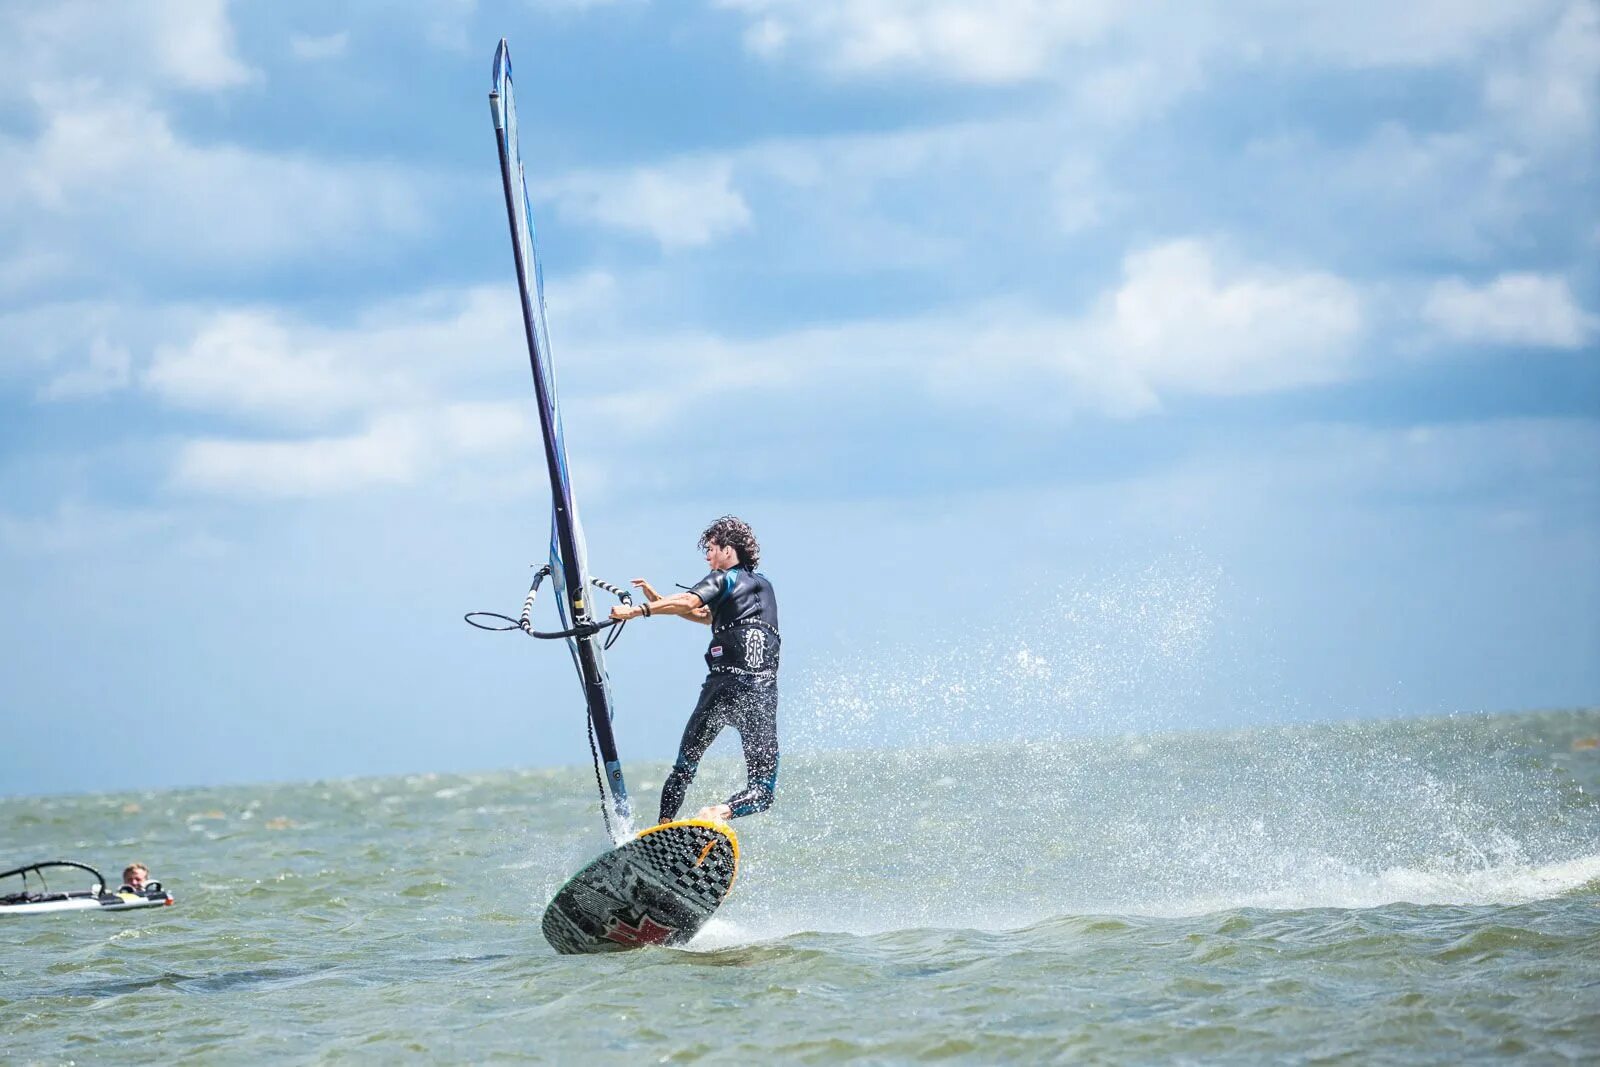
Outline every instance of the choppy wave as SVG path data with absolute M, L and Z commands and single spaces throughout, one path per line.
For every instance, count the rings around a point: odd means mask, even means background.
M 1363 909 L 1398 904 L 1474 906 L 1515 905 L 1556 898 L 1590 887 L 1600 876 L 1600 853 L 1571 860 L 1535 866 L 1513 865 L 1466 871 L 1395 868 L 1372 871 L 1327 864 L 1301 885 L 1286 886 L 1237 898 L 1198 899 L 1171 914 L 1201 914 L 1235 908 L 1298 910 L 1321 908 Z
M 19 1062 L 80 1058 L 321 1059 L 667 1058 L 1102 1059 L 1328 1058 L 1457 1060 L 1483 1056 L 1581 1059 L 1594 1045 L 1595 904 L 1600 894 L 1600 711 L 1130 736 L 1036 737 L 981 743 L 936 737 L 896 750 L 835 751 L 791 746 L 773 812 L 740 822 L 744 862 L 733 896 L 689 951 L 650 950 L 602 959 L 555 957 L 538 934 L 538 914 L 564 877 L 603 846 L 589 769 L 447 775 L 0 801 L 0 855 L 81 857 L 112 871 L 131 858 L 147 862 L 180 902 L 158 912 L 11 920 L 0 978 L 0 1039 Z M 713 758 L 704 765 L 690 804 L 719 797 L 737 783 L 738 764 Z M 666 768 L 636 766 L 641 783 Z

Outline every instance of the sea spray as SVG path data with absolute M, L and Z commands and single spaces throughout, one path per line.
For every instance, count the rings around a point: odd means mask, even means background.
M 785 750 L 882 746 L 909 749 L 980 740 L 1037 740 L 1180 726 L 1191 721 L 1195 690 L 1210 682 L 1219 665 L 1217 648 L 1219 569 L 1199 558 L 1173 557 L 1151 565 L 1070 587 L 1035 587 L 1012 593 L 1014 616 L 1005 627 L 973 627 L 958 640 L 897 643 L 890 638 L 855 649 L 847 660 L 826 661 L 785 682 L 782 731 Z
M 1182 915 L 1245 907 L 1368 907 L 1391 903 L 1511 903 L 1589 881 L 1600 863 L 1600 806 L 1529 737 L 1507 734 L 1485 717 L 1464 717 L 1057 741 L 952 744 L 913 750 L 798 754 L 787 764 L 781 817 L 749 826 L 750 877 L 740 914 L 769 913 L 775 933 L 799 929 L 880 930 L 925 925 L 998 930 L 1073 914 Z

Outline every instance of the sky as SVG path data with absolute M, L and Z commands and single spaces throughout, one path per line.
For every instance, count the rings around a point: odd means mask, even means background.
M 0 0 L 0 703 L 0 795 L 571 764 L 587 760 L 582 698 L 560 647 L 469 629 L 466 610 L 516 611 L 547 538 L 549 510 L 487 98 L 495 44 L 509 38 L 571 461 L 596 574 L 672 586 L 700 578 L 699 530 L 725 512 L 753 523 L 783 611 L 785 751 L 1587 705 L 1600 702 L 1600 9 L 1584 0 L 1118 2 L 902 0 L 437 0 L 350 4 Z M 699 685 L 704 630 L 658 619 L 631 625 L 609 656 L 623 761 L 668 761 Z

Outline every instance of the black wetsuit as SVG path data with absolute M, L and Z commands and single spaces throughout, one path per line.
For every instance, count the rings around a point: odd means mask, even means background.
M 706 657 L 709 672 L 683 735 L 675 765 L 663 787 L 660 816 L 664 822 L 675 817 L 702 756 L 724 726 L 732 725 L 740 734 L 747 767 L 747 786 L 726 800 L 734 818 L 767 810 L 773 801 L 779 762 L 776 722 L 779 639 L 775 594 L 768 579 L 739 566 L 728 570 L 714 570 L 691 589 L 712 612 L 712 633 Z

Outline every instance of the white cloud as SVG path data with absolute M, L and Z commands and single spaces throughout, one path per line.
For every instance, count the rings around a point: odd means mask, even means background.
M 590 271 L 583 274 L 545 279 L 545 294 L 548 317 L 559 319 L 565 326 L 597 317 L 614 315 L 623 294 L 616 276 L 606 271 Z M 507 289 L 507 299 L 515 301 L 514 290 Z
M 178 516 L 160 510 L 108 508 L 71 499 L 59 502 L 51 513 L 35 516 L 0 513 L 0 547 L 19 555 L 32 556 L 74 556 L 99 552 L 109 545 L 149 537 L 168 537 L 180 524 Z
M 558 13 L 582 12 L 602 8 L 627 5 L 640 6 L 647 6 L 652 0 L 527 0 L 529 5 L 543 12 Z
M 176 95 L 234 92 L 264 78 L 242 58 L 225 0 L 135 0 L 114 4 L 66 1 L 52 4 L 7 4 L 0 33 L 0 102 L 15 103 L 26 119 L 0 130 L 0 233 L 0 291 L 27 293 L 57 283 L 69 262 L 78 284 L 97 282 L 101 276 L 153 275 L 170 265 L 237 268 L 290 260 L 314 248 L 319 256 L 363 257 L 386 240 L 415 239 L 425 228 L 425 191 L 440 179 L 398 165 L 319 160 L 305 153 L 259 151 L 181 132 L 169 116 Z M 301 47 L 328 52 L 337 36 L 299 41 Z
M 1596 330 L 1596 318 L 1579 307 L 1565 278 L 1531 273 L 1506 273 L 1479 287 L 1455 277 L 1436 283 L 1427 296 L 1422 311 L 1423 318 L 1449 339 L 1484 344 L 1505 344 L 1563 348 L 1581 347 Z
M 1588 147 L 1595 140 L 1597 117 L 1600 113 L 1600 7 L 1585 0 L 1571 3 L 1547 33 L 1537 39 L 1522 57 L 1498 63 L 1485 84 L 1485 96 L 1490 107 L 1502 116 L 1513 135 L 1554 148 Z
M 160 347 L 142 378 L 145 387 L 176 406 L 233 413 L 271 412 L 290 417 L 318 417 L 364 404 L 378 387 L 332 347 L 321 345 L 304 330 L 297 337 L 274 314 L 258 311 L 226 311 L 213 316 L 186 345 Z
M 959 122 L 879 133 L 763 141 L 727 155 L 740 186 L 748 189 L 762 215 L 792 229 L 794 219 L 807 219 L 806 241 L 781 240 L 767 249 L 767 261 L 814 272 L 820 262 L 844 264 L 855 271 L 870 267 L 925 268 L 954 261 L 965 243 L 983 239 L 981 228 L 1022 212 L 1034 227 L 1038 214 L 1050 211 L 1049 163 L 1055 155 L 1056 127 L 1040 121 Z M 998 191 L 981 213 L 965 209 L 980 189 Z M 1027 168 L 1037 161 L 1036 187 L 1028 184 Z
M 502 401 L 448 404 L 434 413 L 434 435 L 450 454 L 472 455 L 509 452 L 537 441 L 534 404 L 531 399 L 516 401 Z
M 763 58 L 771 59 L 780 55 L 788 43 L 790 31 L 782 22 L 769 18 L 762 18 L 747 29 L 744 35 L 745 46 L 753 53 Z
M 9 256 L 0 251 L 0 298 L 21 297 L 35 292 L 60 291 L 59 284 L 72 275 L 76 266 L 72 257 L 63 250 L 41 242 L 32 246 L 19 244 L 11 249 Z
M 1352 284 L 1322 272 L 1290 272 L 1259 268 L 1221 269 L 1213 250 L 1199 241 L 1179 240 L 1130 255 L 1124 261 L 1124 283 L 1104 304 L 1092 333 L 1106 352 L 1156 393 L 1167 390 L 1222 395 L 1265 392 L 1339 380 L 1349 376 L 1357 338 L 1363 326 L 1362 302 Z
M 1149 52 L 1134 58 L 1088 59 L 1073 68 L 1070 89 L 1076 112 L 1086 120 L 1114 126 L 1134 123 L 1148 116 L 1158 115 L 1176 101 L 1204 83 L 1201 57 L 1171 48 L 1164 42 Z
M 349 36 L 348 32 L 338 32 L 330 34 L 318 36 L 296 34 L 291 36 L 290 42 L 292 54 L 298 59 L 306 61 L 317 61 L 338 58 L 344 56 L 348 50 Z
M 1256 0 L 1245 5 L 1219 4 L 1216 11 L 1226 20 L 1232 14 L 1237 20 L 1227 25 L 1245 49 L 1288 57 L 1295 54 L 1353 67 L 1428 67 L 1469 60 L 1503 47 L 1508 38 L 1547 23 L 1562 0 L 1428 0 L 1397 6 L 1382 0 L 1351 0 L 1335 6 L 1308 0 L 1286 4 L 1278 0 Z
M 1001 83 L 1040 78 L 1076 83 L 1083 76 L 1107 105 L 1127 107 L 1114 90 L 1159 91 L 1162 80 L 1182 83 L 1179 92 L 1195 86 L 1200 69 L 1243 62 L 1314 62 L 1345 66 L 1430 66 L 1465 60 L 1502 45 L 1506 38 L 1549 21 L 1554 0 L 1435 0 L 1398 7 L 1383 0 L 1354 0 L 1340 5 L 1274 0 L 1233 0 L 1227 3 L 1183 3 L 1152 0 L 1131 3 L 998 0 L 980 6 L 955 0 L 721 0 L 723 6 L 744 12 L 751 21 L 745 45 L 766 59 L 786 55 L 806 57 L 839 76 L 870 76 L 900 71 L 951 82 Z
M 1123 260 L 1123 278 L 1076 316 L 1061 315 L 1017 299 L 981 302 L 920 315 L 817 326 L 748 341 L 690 332 L 613 340 L 607 347 L 629 352 L 633 370 L 628 380 L 652 384 L 611 389 L 597 402 L 629 432 L 649 430 L 650 414 L 695 407 L 707 396 L 751 391 L 805 405 L 813 392 L 859 399 L 917 394 L 921 403 L 944 411 L 1003 406 L 1015 420 L 1053 422 L 1080 410 L 1128 417 L 1158 410 L 1165 400 L 1185 395 L 1250 395 L 1344 380 L 1357 373 L 1358 344 L 1366 325 L 1363 300 L 1353 284 L 1330 274 L 1227 262 L 1215 249 L 1197 240 L 1177 240 L 1130 254 Z M 1015 409 L 1018 396 L 1030 398 L 1025 411 Z M 603 357 L 583 361 L 603 369 Z
M 145 263 L 177 258 L 229 264 L 288 258 L 314 248 L 322 255 L 363 253 L 367 240 L 412 238 L 424 229 L 422 182 L 413 174 L 384 165 L 328 162 L 226 146 L 201 146 L 184 141 L 172 129 L 165 115 L 134 98 L 87 103 L 80 98 L 41 94 L 42 129 L 33 143 L 0 140 L 0 218 L 20 234 L 37 233 L 35 243 L 94 247 L 96 260 L 106 257 L 107 249 L 132 248 Z
M 379 421 L 360 434 L 352 436 L 276 441 L 208 439 L 186 442 L 175 462 L 174 483 L 180 488 L 210 493 L 278 497 L 329 495 L 379 485 L 408 484 L 415 476 L 425 456 L 425 442 L 410 420 L 392 419 Z
M 418 291 L 365 306 L 341 324 L 320 324 L 270 306 L 215 307 L 85 300 L 0 312 L 0 376 L 45 399 L 66 401 L 129 385 L 163 405 L 295 431 L 336 430 L 389 411 L 481 396 L 501 396 L 528 383 L 520 315 L 514 284 Z M 563 330 L 593 329 L 614 317 L 617 280 L 601 271 L 552 281 L 547 299 Z
M 100 396 L 125 388 L 131 380 L 132 358 L 128 348 L 110 343 L 104 336 L 97 336 L 92 343 L 86 364 L 59 374 L 40 391 L 40 398 L 46 400 L 65 400 Z
M 260 76 L 236 56 L 234 33 L 228 17 L 227 0 L 149 0 L 145 4 L 133 4 L 135 16 L 143 15 L 162 68 L 179 84 L 194 89 L 215 90 L 244 84 Z
M 755 23 L 745 42 L 757 55 L 779 55 L 788 41 L 798 41 L 797 53 L 817 56 L 824 65 L 843 74 L 865 74 L 885 70 L 913 70 L 965 82 L 994 83 L 1013 81 L 1040 75 L 1060 48 L 1096 39 L 1118 21 L 1117 5 L 1100 0 L 1066 4 L 1043 0 L 996 0 L 981 6 L 956 0 L 723 0 L 723 5 L 747 12 Z
M 118 98 L 164 91 L 213 92 L 232 89 L 260 80 L 261 75 L 239 56 L 226 0 L 126 0 L 113 4 L 82 0 L 58 0 L 49 4 L 9 3 L 4 13 L 6 31 L 0 34 L 0 69 L 8 73 L 0 82 L 0 97 L 32 98 L 42 86 L 76 86 L 76 90 L 63 90 L 74 104 L 82 104 L 85 79 L 102 83 Z
M 111 302 L 76 299 L 55 303 L 29 303 L 12 310 L 0 310 L 0 381 L 16 379 L 28 393 L 43 390 L 51 379 L 89 363 L 91 351 L 100 340 L 116 337 L 121 345 L 131 345 L 130 334 L 145 335 L 130 324 L 136 311 Z
M 578 173 L 539 185 L 537 192 L 568 218 L 654 237 L 666 247 L 681 249 L 706 244 L 739 232 L 780 228 L 758 234 L 764 266 L 807 273 L 893 268 L 923 269 L 955 262 L 971 246 L 1039 236 L 1039 219 L 1055 213 L 1065 227 L 1078 231 L 1096 225 L 1121 204 L 1092 149 L 1077 146 L 1069 122 L 1005 119 L 857 134 L 762 140 L 720 153 L 669 158 L 642 168 Z M 792 230 L 797 221 L 804 221 L 806 241 L 765 239 Z
M 827 396 L 870 405 L 917 404 L 934 418 L 1003 406 L 1017 420 L 1051 423 L 1085 410 L 1124 416 L 1150 412 L 1185 394 L 1253 394 L 1335 380 L 1356 373 L 1354 340 L 1362 330 L 1361 300 L 1349 284 L 1327 274 L 1234 262 L 1206 243 L 1181 239 L 1128 254 L 1121 280 L 1072 316 L 1019 297 L 942 307 L 923 314 L 819 325 L 749 340 L 693 329 L 665 330 L 618 314 L 618 294 L 638 287 L 601 272 L 552 282 L 549 291 L 569 432 L 604 424 L 586 454 L 603 465 L 609 438 L 651 432 L 660 419 L 716 396 L 745 393 L 768 398 L 776 432 Z M 201 312 L 151 309 L 166 334 L 134 381 L 164 404 L 251 420 L 269 436 L 215 435 L 185 444 L 174 465 L 172 485 L 204 493 L 313 495 L 416 482 L 464 455 L 533 456 L 523 345 L 514 288 L 507 286 L 410 294 L 363 310 L 345 325 L 317 325 L 260 307 Z M 155 325 L 124 331 L 116 317 L 65 309 L 109 336 L 151 336 Z M 49 367 L 79 348 L 39 353 Z M 449 405 L 492 398 L 511 407 Z M 1018 395 L 1031 401 L 1016 413 Z
M 1078 409 L 1127 418 L 1160 410 L 1166 401 L 1185 395 L 1248 395 L 1300 388 L 1347 379 L 1357 373 L 1358 341 L 1364 330 L 1363 300 L 1353 285 L 1331 274 L 1219 262 L 1217 250 L 1197 240 L 1177 240 L 1126 255 L 1121 284 L 1100 296 L 1082 316 L 1068 318 L 1006 303 L 980 307 L 950 321 L 923 323 L 902 345 L 917 356 L 907 360 L 909 370 L 925 376 L 929 390 L 944 403 L 960 406 L 1003 404 L 1015 412 L 1014 398 L 1026 395 L 1031 402 L 1013 418 L 1054 421 Z M 903 347 L 877 340 L 875 352 Z
M 474 457 L 471 473 L 500 478 L 538 457 L 537 432 L 515 287 L 501 286 L 416 292 L 366 307 L 343 325 L 316 324 L 270 307 L 212 308 L 76 303 L 0 315 L 0 332 L 15 329 L 22 342 L 14 363 L 0 362 L 0 370 L 34 386 L 40 398 L 64 403 L 131 386 L 165 406 L 206 413 L 226 426 L 242 420 L 247 426 L 182 442 L 170 461 L 169 486 L 206 495 L 311 496 L 414 483 L 451 469 L 462 457 Z M 553 281 L 548 301 L 567 327 L 608 318 L 616 298 L 616 280 L 602 272 Z M 577 384 L 563 379 L 567 401 L 595 388 L 598 372 L 587 367 Z M 600 358 L 600 378 L 615 371 L 615 359 Z
M 1097 161 L 1091 158 L 1075 156 L 1065 160 L 1057 167 L 1052 180 L 1056 218 L 1063 232 L 1070 235 L 1092 228 L 1105 220 L 1108 205 L 1113 199 Z
M 1384 122 L 1355 143 L 1323 140 L 1304 132 L 1258 139 L 1247 146 L 1234 180 L 1255 182 L 1255 194 L 1270 208 L 1264 219 L 1286 243 L 1338 248 L 1387 268 L 1397 258 L 1491 260 L 1507 244 L 1524 242 L 1530 221 L 1539 219 L 1549 208 L 1532 194 L 1542 175 L 1526 154 L 1509 151 L 1491 131 L 1480 127 L 1436 133 L 1417 133 L 1395 122 Z M 1380 233 L 1384 240 L 1374 244 L 1370 235 Z
M 354 322 L 342 327 L 317 326 L 268 309 L 233 309 L 209 313 L 184 341 L 158 346 L 140 384 L 167 403 L 180 407 L 251 417 L 278 425 L 307 426 L 342 416 L 369 414 L 436 398 L 472 379 L 486 365 L 515 366 L 504 362 L 507 352 L 522 352 L 523 341 L 514 286 L 491 286 L 414 294 L 367 308 Z M 554 296 L 580 304 L 591 288 L 604 291 L 604 281 L 590 280 L 571 289 L 559 287 Z
M 661 165 L 614 172 L 592 172 L 573 174 L 540 190 L 555 199 L 559 210 L 568 217 L 650 237 L 666 249 L 702 246 L 748 226 L 752 215 L 744 198 L 732 184 L 732 164 L 727 158 L 683 158 Z
M 1400 255 L 1468 256 L 1482 263 L 1552 214 L 1540 196 L 1576 177 L 1572 165 L 1596 129 L 1591 5 L 1562 0 L 1430 1 L 1401 9 L 1372 0 L 1340 5 L 1245 0 L 1230 4 L 1133 3 L 1105 11 L 1023 3 L 985 7 L 983 33 L 1007 38 L 1021 26 L 1034 42 L 1050 42 L 1050 52 L 1015 51 L 1017 77 L 1058 82 L 1058 94 L 1031 94 L 1015 112 L 1033 118 L 880 135 L 885 144 L 846 147 L 847 138 L 759 146 L 767 158 L 810 156 L 819 203 L 812 206 L 824 236 L 840 216 L 839 234 L 876 229 L 862 260 L 871 263 L 905 245 L 880 231 L 916 209 L 932 223 L 906 228 L 913 243 L 947 236 L 939 223 L 956 199 L 954 170 L 984 211 L 964 213 L 968 231 L 1010 214 L 1055 215 L 1068 235 L 1104 229 L 1132 214 L 1161 213 L 1161 228 L 1235 228 L 1240 217 L 1285 231 L 1285 244 L 1347 261 L 1379 252 L 1363 235 L 1381 231 Z M 818 64 L 835 74 L 969 81 L 978 75 L 934 48 L 942 3 L 734 0 L 765 40 L 782 38 L 787 61 Z M 1454 94 L 1503 72 L 1495 104 L 1446 114 L 1328 101 L 1327 107 L 1295 107 L 1264 126 L 1248 118 L 1266 105 L 1245 98 L 1275 95 L 1312 77 L 1332 77 L 1353 86 L 1372 79 L 1371 68 L 1440 71 L 1425 83 Z M 761 221 L 786 215 L 762 177 L 788 178 L 752 147 L 733 153 L 735 181 Z M 1188 133 L 1160 127 L 1136 148 L 1118 130 L 1158 115 L 1183 95 L 1214 86 L 1201 127 Z M 1229 162 L 1212 124 L 1262 134 L 1246 150 L 1268 170 Z M 1172 153 L 1163 162 L 1194 173 L 1157 175 L 1147 167 L 1156 151 Z M 1255 206 L 1241 208 L 1223 181 L 1249 187 Z M 850 50 L 856 38 L 900 43 L 898 49 Z M 871 156 L 877 161 L 872 175 L 850 165 Z M 898 170 L 890 144 L 914 165 Z M 945 250 L 931 249 L 917 266 L 928 266 Z M 958 237 L 946 243 L 961 252 L 971 247 Z M 1338 129 L 1324 141 L 1313 130 Z
M 497 403 L 454 403 L 440 407 L 379 413 L 359 433 L 306 439 L 252 440 L 209 438 L 188 441 L 180 448 L 171 477 L 176 489 L 201 493 L 245 497 L 318 497 L 414 483 L 463 456 L 503 453 L 533 453 L 535 433 L 528 404 Z

